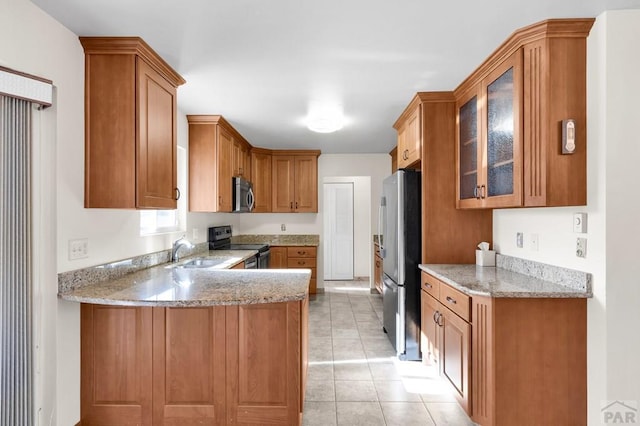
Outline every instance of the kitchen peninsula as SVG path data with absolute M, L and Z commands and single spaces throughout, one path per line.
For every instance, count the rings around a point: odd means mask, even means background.
M 188 258 L 178 263 L 163 263 L 97 283 L 73 273 L 60 278 L 60 298 L 81 303 L 81 425 L 90 425 L 265 424 L 300 425 L 304 396 L 307 358 L 308 288 L 311 273 L 309 269 L 286 270 L 228 270 L 256 252 L 248 250 L 235 251 L 210 251 L 198 256 L 199 264 Z M 93 276 L 132 262 L 124 261 L 89 269 L 84 276 Z M 189 267 L 196 264 L 206 267 Z

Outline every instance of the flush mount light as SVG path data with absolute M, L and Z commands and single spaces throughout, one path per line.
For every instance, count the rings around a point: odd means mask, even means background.
M 334 108 L 335 109 L 327 108 L 323 108 L 310 112 L 307 118 L 306 123 L 309 130 L 320 133 L 331 133 L 341 129 L 344 124 L 344 118 L 341 110 Z

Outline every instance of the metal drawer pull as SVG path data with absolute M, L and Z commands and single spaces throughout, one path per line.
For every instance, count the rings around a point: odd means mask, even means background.
M 432 288 L 432 285 L 428 283 L 425 283 L 425 287 L 428 288 Z
M 298 265 L 304 265 L 307 263 L 304 261 L 298 261 Z
M 305 255 L 306 253 L 306 251 L 298 251 L 298 254 L 301 255 Z
M 446 299 L 446 301 L 450 303 L 455 304 L 457 303 L 455 299 L 454 299 L 449 296 L 447 296 Z

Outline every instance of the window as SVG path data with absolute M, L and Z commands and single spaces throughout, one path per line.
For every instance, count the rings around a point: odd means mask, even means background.
M 173 210 L 140 210 L 140 234 L 142 236 L 182 231 L 186 231 L 186 212 L 187 206 L 185 193 L 187 169 L 186 152 L 185 148 L 179 146 L 177 151 L 178 155 L 178 170 L 177 183 L 182 195 L 177 203 L 177 209 Z

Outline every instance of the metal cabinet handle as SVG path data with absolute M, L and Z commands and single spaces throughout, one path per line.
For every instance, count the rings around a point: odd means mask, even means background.
M 443 316 L 441 313 L 438 313 L 438 317 L 436 322 L 438 326 L 443 327 L 444 323 Z
M 438 310 L 437 312 L 436 310 L 433 315 L 433 317 L 434 323 L 438 324 L 438 318 L 437 318 L 439 314 Z
M 181 193 L 179 189 L 179 188 L 176 187 L 175 190 L 176 191 L 176 195 L 175 199 L 176 201 L 180 199 Z
M 221 196 L 219 196 L 219 205 L 221 206 L 223 203 L 223 197 Z
M 298 209 L 298 203 L 296 200 L 295 204 L 295 208 Z
M 453 304 L 457 304 L 456 300 L 452 298 L 449 296 L 447 296 L 446 299 L 446 301 Z
M 480 191 L 480 186 L 476 186 L 474 189 L 474 198 L 479 199 L 481 198 Z
M 486 185 L 482 184 L 480 188 L 481 188 L 481 196 L 479 196 L 483 199 L 486 198 Z
M 290 202 L 290 209 L 293 210 L 293 202 Z

